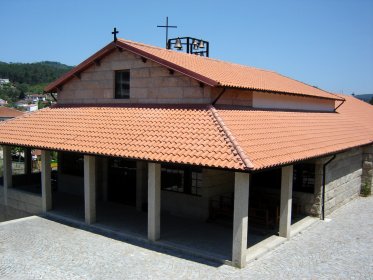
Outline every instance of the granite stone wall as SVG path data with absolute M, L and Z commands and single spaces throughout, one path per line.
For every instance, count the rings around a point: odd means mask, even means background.
M 170 72 L 167 68 L 148 60 L 145 62 L 138 56 L 126 51 L 121 52 L 116 51 L 103 58 L 99 65 L 94 65 L 81 73 L 80 78 L 74 78 L 64 85 L 62 89 L 58 94 L 58 103 L 62 104 L 73 103 L 83 104 L 106 103 L 146 103 L 155 104 L 209 103 L 211 99 L 210 94 L 211 88 L 207 86 L 202 87 L 197 81 L 193 79 L 175 72 Z M 115 70 L 126 70 L 130 69 L 130 99 L 115 99 L 114 95 L 115 79 L 114 81 Z
M 325 215 L 328 215 L 360 194 L 361 187 L 362 165 L 362 148 L 356 148 L 340 154 L 327 166 L 326 173 L 325 205 Z
M 328 215 L 351 200 L 359 195 L 361 189 L 362 179 L 362 175 L 364 168 L 364 163 L 362 167 L 363 156 L 363 152 L 361 148 L 356 148 L 343 153 L 337 154 L 336 158 L 327 165 L 326 170 L 325 203 L 325 215 Z M 314 161 L 315 165 L 315 184 L 314 193 L 293 192 L 293 198 L 301 207 L 301 212 L 305 214 L 317 217 L 321 215 L 322 191 L 323 165 L 332 157 L 328 156 Z

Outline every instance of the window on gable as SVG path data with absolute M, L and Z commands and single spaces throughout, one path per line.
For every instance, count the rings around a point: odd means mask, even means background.
M 119 71 L 115 71 L 115 98 L 120 99 L 129 99 L 130 97 L 130 70 L 121 70 Z

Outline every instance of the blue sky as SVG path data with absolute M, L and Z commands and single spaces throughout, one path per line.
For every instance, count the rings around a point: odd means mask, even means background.
M 214 1 L 164 1 L 84 0 L 2 0 L 0 18 L 1 33 L 0 40 L 0 61 L 11 62 L 32 62 L 46 60 L 57 61 L 70 65 L 76 65 L 104 46 L 112 40 L 111 32 L 114 26 L 120 30 L 119 37 L 164 47 L 165 31 L 155 26 L 165 23 L 165 17 L 169 16 L 170 24 L 179 26 L 170 30 L 170 37 L 187 36 L 201 38 L 210 42 L 211 50 L 211 57 L 266 69 L 274 70 L 282 74 L 333 92 L 364 94 L 373 93 L 373 0 L 328 0 L 240 1 L 236 0 Z

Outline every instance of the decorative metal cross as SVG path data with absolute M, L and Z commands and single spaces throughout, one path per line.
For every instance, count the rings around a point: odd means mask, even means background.
M 117 35 L 119 32 L 116 28 L 115 26 L 113 32 L 111 32 L 114 36 L 114 42 L 118 41 L 117 40 Z
M 166 30 L 166 49 L 168 45 L 167 46 L 168 42 L 168 29 L 171 28 L 177 28 L 177 26 L 172 26 L 168 25 L 168 17 L 166 17 L 166 25 L 158 25 L 157 27 L 165 28 Z

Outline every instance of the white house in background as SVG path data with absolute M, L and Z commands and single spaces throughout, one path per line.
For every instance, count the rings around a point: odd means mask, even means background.
M 0 78 L 0 85 L 6 84 L 10 83 L 10 80 L 8 79 Z
M 25 99 L 25 101 L 36 103 L 39 101 L 44 101 L 46 100 L 46 96 L 42 94 L 28 94 Z
M 8 102 L 6 100 L 0 99 L 0 106 L 2 106 L 8 104 Z
M 16 103 L 16 107 L 22 110 L 29 112 L 37 111 L 38 109 L 38 104 L 31 103 L 24 100 L 21 100 Z
M 26 104 L 21 107 L 23 108 L 28 112 L 33 112 L 38 110 L 38 105 L 36 104 Z

